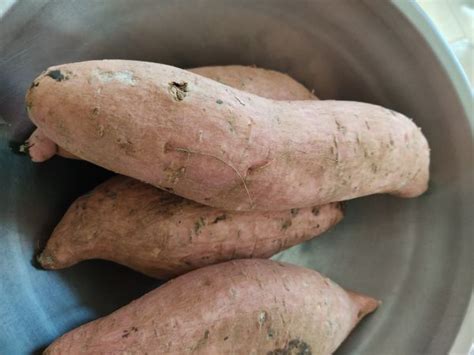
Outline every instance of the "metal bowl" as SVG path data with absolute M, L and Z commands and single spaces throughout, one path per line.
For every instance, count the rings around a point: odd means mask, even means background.
M 111 263 L 97 261 L 87 262 L 63 271 L 49 272 L 36 269 L 31 260 L 67 207 L 74 199 L 106 178 L 110 174 L 87 163 L 56 158 L 44 164 L 32 164 L 26 156 L 14 154 L 13 146 L 24 139 L 32 129 L 24 110 L 23 95 L 34 77 L 47 67 L 55 64 L 101 58 L 119 58 L 161 62 L 183 67 L 217 64 L 253 64 L 286 72 L 316 91 L 319 97 L 372 102 L 402 112 L 413 118 L 427 136 L 432 150 L 432 177 L 429 191 L 418 199 L 402 199 L 386 196 L 373 196 L 348 202 L 346 219 L 330 233 L 280 254 L 277 258 L 317 269 L 346 287 L 366 293 L 383 300 L 381 308 L 361 324 L 339 350 L 337 354 L 447 354 L 460 326 L 472 288 L 472 236 L 472 184 L 471 126 L 468 115 L 471 93 L 453 57 L 418 9 L 409 1 L 222 0 L 176 1 L 136 0 L 85 1 L 9 0 L 3 6 L 12 5 L 1 17 L 0 32 L 0 354 L 27 354 L 39 350 L 61 334 L 87 321 L 106 314 L 157 286 L 158 282 Z

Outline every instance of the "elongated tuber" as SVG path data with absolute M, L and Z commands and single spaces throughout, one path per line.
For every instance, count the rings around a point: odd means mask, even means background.
M 188 354 L 301 354 L 328 355 L 334 352 L 360 319 L 377 308 L 379 302 L 366 296 L 346 291 L 314 270 L 268 260 L 253 259 L 232 261 L 199 269 L 172 280 L 161 287 L 107 316 L 86 324 L 62 336 L 46 349 L 44 355 L 63 354 Z
M 184 70 L 162 64 L 117 60 L 83 62 L 52 67 L 34 81 L 26 99 L 30 118 L 52 140 L 71 153 L 108 169 L 166 189 L 172 189 L 176 194 L 207 205 L 228 210 L 285 210 L 324 204 L 376 193 L 389 193 L 404 197 L 415 197 L 426 191 L 429 173 L 429 150 L 427 142 L 420 130 L 412 121 L 403 115 L 379 106 L 358 102 L 336 101 L 275 101 L 244 92 Z

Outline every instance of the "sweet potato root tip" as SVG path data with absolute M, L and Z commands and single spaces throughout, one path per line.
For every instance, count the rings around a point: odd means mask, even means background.
M 358 321 L 359 320 L 363 318 L 368 314 L 372 313 L 373 312 L 380 306 L 382 302 L 373 298 L 368 297 L 355 292 L 349 291 L 347 291 L 347 292 L 353 301 L 359 306 L 359 310 L 357 314 Z
M 44 269 L 56 269 L 56 265 L 55 267 L 56 262 L 53 256 L 48 253 L 42 252 L 36 258 L 40 266 Z

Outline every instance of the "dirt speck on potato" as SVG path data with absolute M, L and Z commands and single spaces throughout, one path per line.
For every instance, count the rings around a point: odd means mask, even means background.
M 204 346 L 207 341 L 209 337 L 210 331 L 206 329 L 202 338 L 197 342 L 195 346 L 192 350 L 195 351 Z
M 294 339 L 290 341 L 286 347 L 273 350 L 268 352 L 267 355 L 310 355 L 312 354 L 311 347 L 305 342 L 301 340 L 297 339 Z
M 222 215 L 217 216 L 212 223 L 215 224 L 226 219 L 227 218 L 226 214 L 222 214 Z
M 291 219 L 287 219 L 289 220 L 285 220 L 282 225 L 281 229 L 284 230 L 288 229 L 292 224 L 292 223 Z
M 184 81 L 179 82 L 173 81 L 168 84 L 168 90 L 171 95 L 175 101 L 183 101 L 186 96 L 188 91 L 188 83 Z
M 194 227 L 194 231 L 196 235 L 200 234 L 200 233 L 202 229 L 205 225 L 205 221 L 201 216 L 197 222 L 196 220 Z
M 297 215 L 299 213 L 299 209 L 298 208 L 294 208 L 290 210 L 290 212 L 293 217 Z
M 316 216 L 319 215 L 320 212 L 320 208 L 318 207 L 313 207 L 311 211 L 312 211 L 312 214 Z

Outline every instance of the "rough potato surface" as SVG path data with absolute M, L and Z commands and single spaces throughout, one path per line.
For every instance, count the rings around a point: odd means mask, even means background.
M 248 258 L 267 258 L 280 251 L 319 235 L 340 221 L 343 215 L 339 203 L 333 203 L 318 207 L 280 211 L 252 211 L 248 212 L 224 211 L 190 201 L 127 177 L 117 176 L 102 184 L 88 194 L 75 201 L 55 229 L 45 249 L 38 259 L 42 266 L 49 269 L 65 268 L 85 259 L 99 258 L 114 261 L 156 278 L 169 278 L 200 267 L 233 259 Z
M 30 118 L 52 140 L 72 154 L 113 171 L 136 178 L 200 203 L 228 210 L 284 210 L 318 205 L 378 193 L 389 193 L 404 197 L 418 196 L 426 190 L 429 173 L 429 147 L 419 128 L 407 117 L 382 107 L 365 103 L 341 101 L 275 101 L 244 92 L 184 70 L 162 64 L 117 60 L 74 63 L 52 67 L 34 81 L 26 99 Z
M 314 270 L 268 260 L 253 259 L 232 261 L 199 269 L 172 280 L 128 305 L 107 316 L 84 325 L 64 335 L 47 348 L 44 354 L 206 354 L 301 354 L 324 355 L 332 354 L 363 316 L 371 312 L 378 306 L 378 302 L 372 298 L 346 291 Z
M 256 95 L 277 100 L 305 100 L 318 99 L 315 95 L 298 82 L 286 74 L 271 70 L 249 66 L 233 65 L 225 66 L 210 66 L 188 69 L 189 71 L 217 81 L 221 83 Z M 33 162 L 43 162 L 51 158 L 56 154 L 65 158 L 79 159 L 77 157 L 61 148 L 56 145 L 53 141 L 46 137 L 40 129 L 36 129 L 27 141 L 29 154 Z

